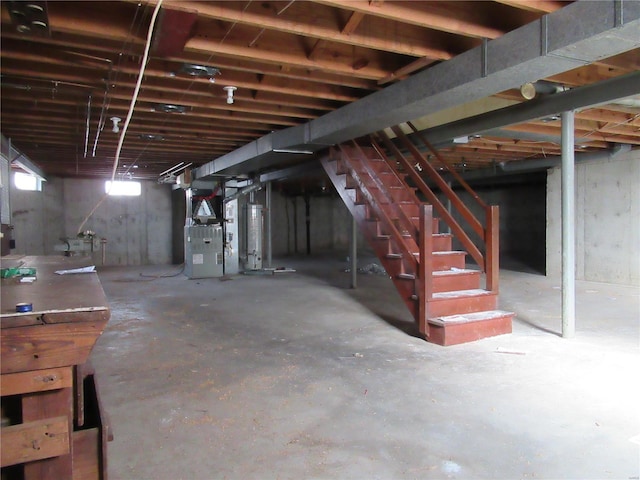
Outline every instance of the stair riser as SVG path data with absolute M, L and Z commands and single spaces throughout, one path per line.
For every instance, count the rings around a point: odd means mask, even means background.
M 446 254 L 442 255 L 433 255 L 433 270 L 450 270 L 452 267 L 461 269 L 465 267 L 465 255 L 459 254 Z
M 497 302 L 496 296 L 490 294 L 471 297 L 465 297 L 444 299 L 432 300 L 428 305 L 429 318 L 469 313 L 493 310 L 496 308 Z
M 387 190 L 392 198 L 396 203 L 403 202 L 410 202 L 415 201 L 415 195 L 412 191 L 401 188 L 388 188 Z
M 439 233 L 439 219 L 437 218 L 433 218 L 432 221 L 432 233 L 435 234 Z M 377 217 L 374 210 L 370 207 L 367 205 L 366 219 L 367 218 L 375 218 Z M 414 225 L 414 227 L 419 228 L 418 223 L 419 225 L 419 221 L 417 219 L 411 223 L 415 224 Z M 365 203 L 367 202 L 363 201 L 359 204 L 367 204 Z
M 461 290 L 479 289 L 480 285 L 480 273 L 470 273 L 468 274 L 459 274 L 447 276 L 433 276 L 433 286 L 434 292 L 447 292 Z
M 488 337 L 505 334 L 510 334 L 512 331 L 512 315 L 493 319 L 480 322 L 472 322 L 461 324 L 442 326 L 438 326 L 429 324 L 429 341 L 443 346 L 455 345 L 474 341 Z
M 432 241 L 432 245 L 433 251 L 439 252 L 442 251 L 451 251 L 452 247 L 452 238 L 448 236 L 444 237 L 433 237 Z

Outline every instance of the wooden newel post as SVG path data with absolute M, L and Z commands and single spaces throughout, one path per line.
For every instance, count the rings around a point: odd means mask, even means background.
M 418 309 L 419 316 L 418 317 L 419 330 L 425 339 L 429 340 L 428 315 L 429 315 L 428 308 L 429 303 L 432 298 L 433 288 L 432 271 L 433 273 L 433 258 L 432 254 L 433 250 L 433 220 L 432 205 L 421 204 L 419 214 L 419 266 L 417 286 L 418 290 L 417 295 L 419 304 Z
M 497 205 L 489 206 L 487 218 L 486 243 L 485 261 L 486 285 L 486 290 L 493 292 L 498 293 L 499 289 L 499 208 Z

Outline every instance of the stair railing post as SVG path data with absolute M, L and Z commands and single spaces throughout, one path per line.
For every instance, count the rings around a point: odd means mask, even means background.
M 356 217 L 352 215 L 351 235 L 350 250 L 350 259 L 351 281 L 351 288 L 356 290 L 357 286 L 357 221 Z
M 418 309 L 419 316 L 418 321 L 419 330 L 425 339 L 429 340 L 428 315 L 428 307 L 433 295 L 433 282 L 432 278 L 433 270 L 433 235 L 432 231 L 433 221 L 432 205 L 422 204 L 420 208 L 419 217 L 420 232 L 419 251 L 418 286 L 419 290 L 417 294 L 419 304 Z
M 484 267 L 486 275 L 486 290 L 497 293 L 499 290 L 499 207 L 496 205 L 488 206 L 486 219 L 487 223 L 485 236 L 486 240 L 486 245 L 485 260 L 486 264 Z

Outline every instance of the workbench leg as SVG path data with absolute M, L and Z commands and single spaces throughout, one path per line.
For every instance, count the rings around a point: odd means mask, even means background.
M 72 440 L 73 424 L 73 388 L 63 388 L 62 389 L 22 395 L 22 422 L 27 422 L 60 416 L 67 416 L 69 423 L 69 454 L 43 460 L 26 463 L 24 467 L 24 480 L 33 480 L 37 479 L 48 480 L 55 480 L 72 479 L 73 474 L 72 467 L 72 452 L 73 444 Z

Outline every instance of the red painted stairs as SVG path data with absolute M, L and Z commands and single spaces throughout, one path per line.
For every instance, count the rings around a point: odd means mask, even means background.
M 485 207 L 487 227 L 483 227 L 433 167 L 399 128 L 393 127 L 397 139 L 395 143 L 383 132 L 367 138 L 341 145 L 321 160 L 326 172 L 395 285 L 405 303 L 416 320 L 421 335 L 429 341 L 441 345 L 451 345 L 468 342 L 495 335 L 511 333 L 513 313 L 497 309 L 498 293 L 498 207 L 484 205 L 477 195 L 473 197 Z M 430 176 L 484 242 L 484 255 L 423 179 L 424 174 Z M 440 220 L 432 215 L 434 209 L 457 236 L 486 274 L 486 287 L 481 289 L 482 271 L 465 268 L 467 251 L 452 251 L 452 234 L 439 233 Z M 396 145 L 399 140 L 410 153 L 413 160 L 406 158 Z M 444 162 L 426 140 L 421 139 L 440 161 Z M 452 168 L 448 170 L 467 188 L 466 184 Z M 419 196 L 427 197 L 428 203 L 420 200 Z

